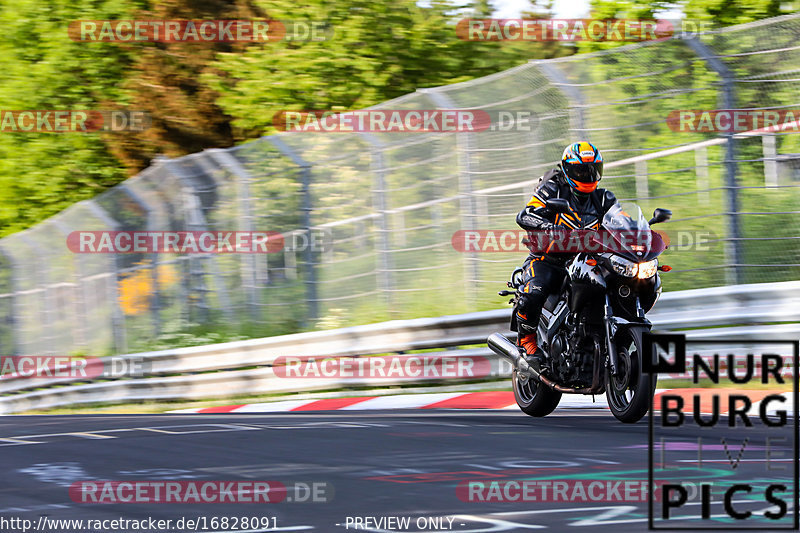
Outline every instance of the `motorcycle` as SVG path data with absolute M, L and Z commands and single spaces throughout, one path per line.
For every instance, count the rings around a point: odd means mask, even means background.
M 663 291 L 659 273 L 671 270 L 669 266 L 659 266 L 658 257 L 666 247 L 659 234 L 650 231 L 650 225 L 665 222 L 671 218 L 671 211 L 657 208 L 648 222 L 637 205 L 628 210 L 633 216 L 617 205 L 606 213 L 601 223 L 601 230 L 611 237 L 612 246 L 598 247 L 599 251 L 580 251 L 568 261 L 562 288 L 546 300 L 537 329 L 540 346 L 546 361 L 537 369 L 525 359 L 523 350 L 498 332 L 490 335 L 486 341 L 490 349 L 512 364 L 512 386 L 517 404 L 524 413 L 536 417 L 546 416 L 556 408 L 563 394 L 606 395 L 611 412 L 623 423 L 635 423 L 647 413 L 654 393 L 656 377 L 642 371 L 643 337 L 653 326 L 644 315 L 652 309 Z M 522 268 L 517 268 L 506 285 L 514 291 L 500 291 L 501 296 L 514 295 L 511 331 L 516 331 L 516 308 L 522 295 Z M 569 213 L 567 200 L 556 198 L 547 201 L 547 208 L 554 213 Z

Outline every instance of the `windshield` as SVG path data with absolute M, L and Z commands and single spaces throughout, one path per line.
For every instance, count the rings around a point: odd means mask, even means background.
M 623 205 L 619 204 L 615 204 L 605 215 L 602 222 L 603 227 L 609 230 L 648 230 L 650 225 L 637 204 L 629 204 Z
M 615 204 L 605 215 L 602 222 L 602 227 L 612 235 L 617 244 L 617 252 L 627 252 L 638 257 L 645 255 L 655 247 L 660 249 L 662 247 L 652 241 L 654 236 L 650 229 L 649 224 L 638 205 L 633 204 Z

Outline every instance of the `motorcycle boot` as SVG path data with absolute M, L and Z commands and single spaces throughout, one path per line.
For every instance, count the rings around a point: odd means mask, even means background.
M 542 371 L 545 365 L 546 361 L 544 353 L 538 345 L 537 338 L 536 328 L 527 323 L 526 317 L 518 311 L 517 316 L 518 335 L 517 340 L 517 346 L 521 348 L 524 352 L 524 357 L 527 362 L 538 371 Z

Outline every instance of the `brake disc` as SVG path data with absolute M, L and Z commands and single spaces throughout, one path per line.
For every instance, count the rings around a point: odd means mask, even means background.
M 630 361 L 630 355 L 627 349 L 624 348 L 618 351 L 618 370 L 617 375 L 612 378 L 613 385 L 617 391 L 623 392 L 627 389 L 630 379 L 630 370 L 631 366 Z

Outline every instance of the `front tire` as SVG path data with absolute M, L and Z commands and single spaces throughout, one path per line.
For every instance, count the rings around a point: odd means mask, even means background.
M 530 416 L 537 417 L 543 417 L 548 415 L 554 411 L 561 399 L 562 393 L 553 390 L 532 378 L 522 379 L 518 376 L 518 372 L 515 369 L 512 375 L 512 386 L 516 402 L 522 411 Z
M 619 361 L 618 376 L 613 377 L 606 371 L 606 395 L 608 403 L 613 415 L 623 423 L 634 423 L 640 420 L 647 412 L 651 404 L 655 387 L 649 374 L 642 372 L 642 338 L 645 328 L 639 327 L 620 329 L 615 338 Z

